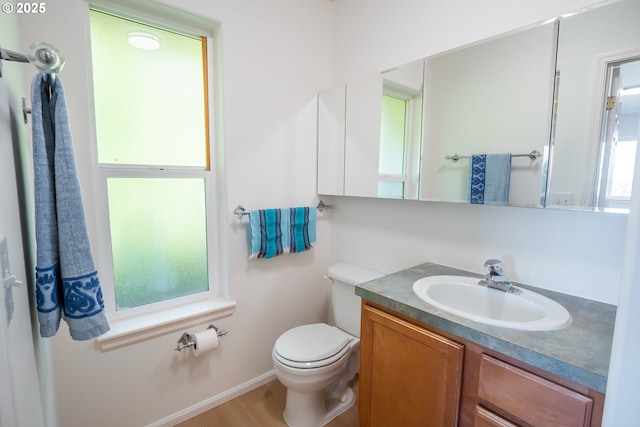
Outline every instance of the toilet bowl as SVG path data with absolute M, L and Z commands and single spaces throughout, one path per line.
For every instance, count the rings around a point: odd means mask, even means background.
M 360 298 L 355 295 L 354 285 L 382 276 L 377 272 L 345 263 L 333 266 L 329 269 L 328 276 L 332 281 L 331 292 L 331 304 L 336 326 L 323 323 L 309 324 L 295 327 L 283 333 L 277 340 L 273 348 L 272 355 L 276 377 L 287 389 L 286 405 L 284 412 L 285 422 L 291 427 L 321 427 L 351 407 L 355 401 L 355 396 L 348 384 L 354 377 L 358 370 L 360 338 Z

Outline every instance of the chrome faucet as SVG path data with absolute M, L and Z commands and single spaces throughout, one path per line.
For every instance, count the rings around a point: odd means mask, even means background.
M 522 290 L 514 287 L 509 279 L 503 275 L 503 266 L 501 261 L 496 259 L 489 259 L 484 264 L 489 270 L 484 279 L 479 281 L 478 284 L 481 285 L 511 293 L 516 295 L 522 293 Z

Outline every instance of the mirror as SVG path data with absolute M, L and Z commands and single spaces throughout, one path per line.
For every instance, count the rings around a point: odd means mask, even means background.
M 555 53 L 557 29 L 555 23 L 549 23 L 428 58 L 425 63 L 425 98 L 423 163 L 421 173 L 420 200 L 470 203 L 470 168 L 473 160 L 484 187 L 483 199 L 474 198 L 473 203 L 542 207 L 544 202 L 543 198 L 546 175 L 546 154 L 548 150 L 553 100 Z M 489 193 L 491 184 L 496 188 L 492 198 Z M 489 154 L 486 159 L 471 156 Z
M 629 201 L 640 117 L 640 28 L 635 21 L 640 14 L 640 1 L 620 0 L 568 15 L 542 25 L 537 25 L 437 55 L 321 93 L 318 98 L 318 193 L 322 194 L 413 199 L 465 203 L 470 203 L 470 163 L 477 161 L 488 170 L 490 162 L 499 162 L 489 180 L 504 198 L 484 200 L 486 204 L 625 212 Z M 404 96 L 411 101 L 403 117 L 395 100 Z M 499 178 L 501 173 L 509 178 L 508 190 Z M 418 147 L 414 137 L 422 133 L 422 144 Z M 415 120 L 416 112 L 422 111 L 422 120 Z
M 555 125 L 548 207 L 619 212 L 628 212 L 639 128 L 640 106 L 640 27 L 637 22 L 640 15 L 640 2 L 631 0 L 615 2 L 577 14 L 561 18 L 559 37 L 557 67 L 557 115 Z
M 456 202 L 468 203 L 469 171 L 469 155 L 477 153 L 510 153 L 527 156 L 514 158 L 511 164 L 509 204 L 524 206 L 541 206 L 541 196 L 545 195 L 547 146 L 549 139 L 553 93 L 556 27 L 552 24 L 538 26 L 404 65 L 382 73 L 366 77 L 320 93 L 318 97 L 318 193 L 323 194 Z M 455 154 L 462 157 L 456 161 L 445 158 Z

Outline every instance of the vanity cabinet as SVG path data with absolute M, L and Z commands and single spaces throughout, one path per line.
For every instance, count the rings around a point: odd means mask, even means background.
M 360 385 L 359 406 L 360 427 L 377 426 L 404 426 L 517 427 L 597 427 L 601 425 L 604 402 L 604 394 L 575 383 L 421 322 L 363 299 L 362 315 Z
M 376 308 L 364 305 L 362 310 L 359 397 L 359 427 L 387 427 L 396 426 L 409 427 L 456 426 L 458 419 L 464 349 L 463 345 Z

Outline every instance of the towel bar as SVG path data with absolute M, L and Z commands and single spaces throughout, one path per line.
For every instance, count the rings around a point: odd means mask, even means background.
M 537 159 L 539 157 L 543 154 L 536 150 L 534 150 L 527 154 L 512 154 L 511 157 L 528 157 L 533 161 Z M 472 156 L 461 156 L 457 154 L 453 154 L 455 155 L 449 155 L 445 156 L 446 161 L 447 160 L 451 160 L 454 162 L 456 162 L 461 159 L 465 158 L 469 158 Z
M 250 214 L 250 212 L 245 209 L 242 205 L 238 205 L 234 210 L 233 213 L 236 217 L 240 219 L 244 216 Z M 332 209 L 332 205 L 326 205 L 324 202 L 320 201 L 316 207 L 318 211 L 322 212 L 327 209 Z

